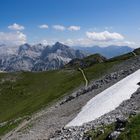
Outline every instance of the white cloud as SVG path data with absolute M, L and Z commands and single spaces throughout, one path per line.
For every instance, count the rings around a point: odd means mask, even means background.
M 68 27 L 68 30 L 72 31 L 76 31 L 80 30 L 81 27 L 79 26 L 72 26 Z
M 4 32 L 0 32 L 0 43 L 4 44 L 13 45 L 20 45 L 26 43 L 26 40 L 27 38 L 25 34 L 19 31 L 15 32 L 10 32 L 6 33 Z
M 49 42 L 48 41 L 44 39 L 45 40 L 43 40 L 40 42 L 44 45 L 49 45 Z
M 72 26 L 66 27 L 62 25 L 53 25 L 52 28 L 56 30 L 62 31 L 66 30 L 73 31 L 77 31 L 81 29 L 81 27 L 79 26 Z
M 64 31 L 66 28 L 64 26 L 60 25 L 53 25 L 53 28 L 56 30 Z
M 106 25 L 105 30 L 112 30 L 114 28 L 111 26 L 107 26 Z
M 87 38 L 80 38 L 78 39 L 68 39 L 64 41 L 63 40 L 64 44 L 71 46 L 75 46 L 88 47 L 92 47 L 97 45 L 101 47 L 106 47 L 111 45 L 124 46 L 128 46 L 134 48 L 135 48 L 139 45 L 134 42 L 124 40 L 118 41 L 105 41 L 107 42 L 103 41 L 95 41 L 91 39 Z
M 16 23 L 13 24 L 8 26 L 9 29 L 12 30 L 18 30 L 18 31 L 26 29 L 25 28 L 25 27 Z
M 44 29 L 48 29 L 50 27 L 46 24 L 43 24 L 39 26 L 39 28 Z
M 95 41 L 106 41 L 119 40 L 123 40 L 124 39 L 123 35 L 120 34 L 115 32 L 112 33 L 107 31 L 103 31 L 105 32 L 86 32 L 86 36 L 90 39 L 91 39 Z
M 87 38 L 80 38 L 76 39 L 68 39 L 64 41 L 63 40 L 64 44 L 71 46 L 78 46 L 85 47 L 94 46 L 95 44 L 95 42 Z

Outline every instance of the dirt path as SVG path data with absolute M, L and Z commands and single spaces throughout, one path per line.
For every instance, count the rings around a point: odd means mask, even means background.
M 87 87 L 89 82 L 88 81 L 88 80 L 84 72 L 84 69 L 83 71 L 80 67 L 79 69 L 81 72 L 85 81 L 85 87 Z

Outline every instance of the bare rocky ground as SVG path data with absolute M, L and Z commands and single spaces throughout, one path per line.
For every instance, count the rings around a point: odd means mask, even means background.
M 64 128 L 59 131 L 56 131 L 54 135 L 51 138 L 51 140 L 90 140 L 90 137 L 85 135 L 88 131 L 92 130 L 96 130 L 101 128 L 101 134 L 103 130 L 103 126 L 106 126 L 112 124 L 113 122 L 117 122 L 117 123 L 121 122 L 122 124 L 125 123 L 130 116 L 133 116 L 140 113 L 140 87 L 131 97 L 130 99 L 125 101 L 118 107 L 114 110 L 108 113 L 93 121 L 85 124 L 82 126 L 78 127 L 74 127 Z M 114 135 L 109 137 L 115 137 L 117 138 L 122 131 L 123 127 L 122 129 L 119 130 L 119 129 L 111 133 Z
M 132 102 L 130 101 L 126 101 L 120 105 L 117 109 L 103 116 L 92 122 L 85 124 L 81 127 L 77 127 L 65 128 L 65 125 L 72 120 L 86 103 L 92 98 L 99 93 L 112 85 L 135 71 L 140 68 L 140 56 L 138 56 L 130 60 L 128 60 L 114 67 L 105 75 L 101 78 L 95 81 L 92 81 L 88 87 L 86 88 L 82 88 L 68 96 L 65 97 L 60 101 L 51 106 L 52 107 L 47 108 L 32 116 L 30 120 L 24 122 L 16 129 L 6 135 L 1 139 L 6 140 L 41 140 L 50 139 L 59 140 L 68 139 L 77 140 L 84 139 L 83 136 L 85 132 L 89 130 L 99 126 L 100 125 L 110 124 L 116 120 L 116 118 L 127 117 L 131 114 L 139 112 L 140 110 L 139 98 L 135 98 L 135 96 L 131 98 Z M 140 98 L 140 94 L 134 93 L 136 94 L 133 95 L 138 95 Z M 139 93 L 139 89 L 138 92 Z

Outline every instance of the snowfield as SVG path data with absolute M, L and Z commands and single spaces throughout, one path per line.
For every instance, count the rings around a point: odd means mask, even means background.
M 80 113 L 69 123 L 65 126 L 67 127 L 74 126 L 80 126 L 85 123 L 92 121 L 113 110 L 117 107 L 125 100 L 130 99 L 131 95 L 135 92 L 137 91 L 138 87 L 139 87 L 138 82 L 140 82 L 140 69 L 138 70 L 132 74 L 123 79 L 107 89 L 102 92 L 96 96 L 94 97 L 89 101 L 87 103 L 82 109 Z

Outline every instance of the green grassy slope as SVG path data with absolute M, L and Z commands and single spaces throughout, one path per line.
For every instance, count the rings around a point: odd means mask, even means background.
M 53 101 L 61 97 L 67 93 L 69 93 L 76 88 L 82 84 L 84 84 L 84 80 L 80 72 L 76 70 L 60 70 L 56 71 L 41 72 L 35 73 L 26 72 L 20 73 L 1 73 L 0 76 L 0 122 L 6 121 L 12 119 L 29 114 L 47 105 Z M 85 71 L 89 80 L 100 77 L 103 74 L 114 65 L 118 62 L 110 62 L 108 63 L 103 63 L 97 64 L 92 67 L 85 69 Z
M 134 55 L 131 51 L 130 53 L 128 53 L 115 57 L 108 60 L 108 61 L 112 61 L 125 60 L 129 59 L 135 56 Z M 136 55 L 140 55 L 140 48 L 138 48 L 133 51 Z
M 71 60 L 69 63 L 64 66 L 64 68 L 70 69 L 73 68 L 75 69 L 80 67 L 83 68 L 89 67 L 94 65 L 95 64 L 103 62 L 105 62 L 107 59 L 103 56 L 99 54 L 95 54 L 88 56 L 82 59 L 78 59 L 78 58 Z
M 84 81 L 83 77 L 80 72 L 75 69 L 62 69 L 60 70 L 51 71 L 43 72 L 37 72 L 33 73 L 29 72 L 7 73 L 0 73 L 0 123 L 7 121 L 14 120 L 20 117 L 24 116 L 29 115 L 37 111 L 43 107 L 45 107 L 51 103 L 57 100 L 63 96 L 70 93 L 81 85 L 84 85 Z M 89 81 L 100 77 L 108 71 L 114 65 L 124 60 L 120 59 L 117 59 L 92 65 L 84 69 L 84 70 Z
M 52 71 L 36 73 L 28 73 L 30 72 L 24 73 L 13 73 L 5 74 L 1 73 L 0 76 L 0 88 L 1 92 L 0 97 L 0 122 L 5 121 L 31 113 L 37 110 L 63 95 L 67 92 L 70 91 L 76 87 L 80 84 L 82 84 L 83 80 L 79 73 L 75 71 L 76 72 L 65 71 L 62 70 L 58 71 Z

